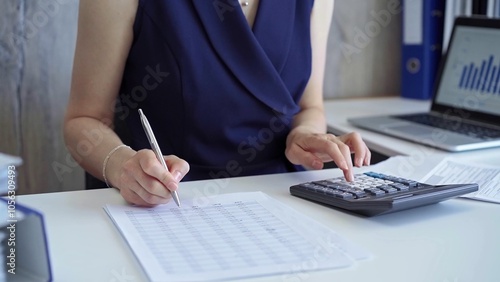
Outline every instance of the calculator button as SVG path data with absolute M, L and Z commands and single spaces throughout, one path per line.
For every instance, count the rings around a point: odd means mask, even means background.
M 409 190 L 410 187 L 403 184 L 397 183 L 393 183 L 395 184 L 391 184 L 389 185 L 395 188 L 400 191 L 405 191 Z
M 410 181 L 402 178 L 396 178 L 395 181 L 396 182 L 406 185 L 410 185 L 409 184 Z
M 409 180 L 408 185 L 410 188 L 415 188 L 419 186 L 419 183 L 415 181 L 410 181 Z
M 325 187 L 321 188 L 321 191 L 326 195 L 334 195 L 334 192 L 335 190 Z
M 377 187 L 378 188 L 381 190 L 382 190 L 390 194 L 392 193 L 396 193 L 398 190 L 396 188 L 386 185 Z
M 342 198 L 342 195 L 344 192 L 337 190 L 332 190 L 332 195 L 338 198 Z
M 366 188 L 368 189 L 364 189 L 364 191 L 371 195 L 376 196 L 378 196 L 385 195 L 385 191 L 382 190 L 377 188 Z
M 323 186 L 312 184 L 313 185 L 309 185 L 308 188 L 310 190 L 312 190 L 318 192 L 322 192 L 322 190 Z
M 314 181 L 313 183 L 318 185 L 327 186 L 331 183 L 329 180 L 322 180 L 320 181 Z
M 366 196 L 367 195 L 365 191 L 360 189 L 351 189 L 347 191 L 345 191 L 353 194 L 357 197 L 355 198 L 361 198 Z
M 353 199 L 354 197 L 354 195 L 350 193 L 346 192 L 344 192 L 340 195 L 342 199 Z
M 316 181 L 312 183 L 333 189 L 337 189 L 341 190 L 352 187 L 349 185 L 338 182 L 336 182 L 328 180 L 324 180 L 320 181 Z
M 364 174 L 370 177 L 377 178 L 382 178 L 381 175 L 381 174 L 373 172 L 368 172 L 364 173 Z
M 314 190 L 315 185 L 311 183 L 304 183 L 300 185 L 304 187 L 308 190 Z
M 333 185 L 331 186 L 337 189 L 342 190 L 343 190 L 352 188 L 352 186 L 344 184 L 343 184 L 338 183 L 338 184 Z

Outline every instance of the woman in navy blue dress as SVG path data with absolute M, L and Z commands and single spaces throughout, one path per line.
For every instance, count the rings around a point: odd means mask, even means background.
M 170 198 L 169 190 L 177 190 L 179 181 L 286 172 L 307 169 L 321 169 L 324 162 L 334 161 L 348 180 L 352 179 L 352 163 L 350 155 L 354 152 L 354 166 L 369 165 L 370 153 L 358 133 L 336 136 L 326 133 L 322 91 L 327 38 L 333 10 L 333 0 L 181 0 L 113 0 L 103 1 L 81 0 L 71 95 L 66 116 L 64 133 L 68 149 L 85 170 L 119 190 L 124 198 L 132 204 L 153 205 L 167 202 Z M 148 118 L 166 160 L 168 172 L 157 161 L 141 125 L 137 109 L 142 109 Z M 125 145 L 112 128 L 113 121 L 124 121 L 130 133 L 131 141 Z

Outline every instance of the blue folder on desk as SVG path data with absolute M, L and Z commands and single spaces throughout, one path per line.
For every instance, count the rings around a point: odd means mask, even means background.
M 6 198 L 0 198 L 0 209 L 3 214 L 0 220 L 1 229 L 0 234 L 1 241 L 0 248 L 2 257 L 0 261 L 4 261 L 1 268 L 0 281 L 20 281 L 25 282 L 52 281 L 51 267 L 43 215 L 39 212 Z
M 432 96 L 434 83 L 441 56 L 441 45 L 443 38 L 444 14 L 445 0 L 403 0 L 403 23 L 402 46 L 402 62 L 401 93 L 402 97 L 418 99 L 430 99 Z

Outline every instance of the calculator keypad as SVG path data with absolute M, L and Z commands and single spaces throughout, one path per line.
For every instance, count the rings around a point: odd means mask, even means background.
M 431 204 L 473 192 L 478 191 L 478 185 L 475 183 L 465 184 L 433 185 L 422 183 L 408 179 L 383 174 L 374 172 L 368 172 L 361 174 L 356 174 L 353 182 L 347 182 L 343 177 L 339 177 L 316 181 L 298 184 L 290 187 L 290 193 L 295 196 L 316 202 L 324 204 L 331 207 L 340 209 L 366 216 L 374 216 Z
M 344 177 L 340 177 L 306 183 L 302 184 L 307 190 L 309 190 L 343 199 L 360 199 L 368 197 L 378 197 L 408 191 L 411 189 L 418 188 L 419 184 L 418 182 L 402 178 L 390 176 L 378 173 L 370 172 L 360 174 L 355 174 L 353 182 L 349 182 L 344 179 Z

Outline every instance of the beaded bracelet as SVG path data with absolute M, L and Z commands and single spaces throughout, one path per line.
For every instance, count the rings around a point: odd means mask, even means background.
M 103 176 L 103 178 L 107 186 L 107 187 L 111 188 L 108 182 L 106 175 L 106 169 L 107 163 L 112 154 L 118 150 L 119 149 L 123 147 L 125 147 L 129 148 L 131 147 L 124 144 L 121 144 L 112 149 L 105 158 L 103 164 L 102 172 Z

